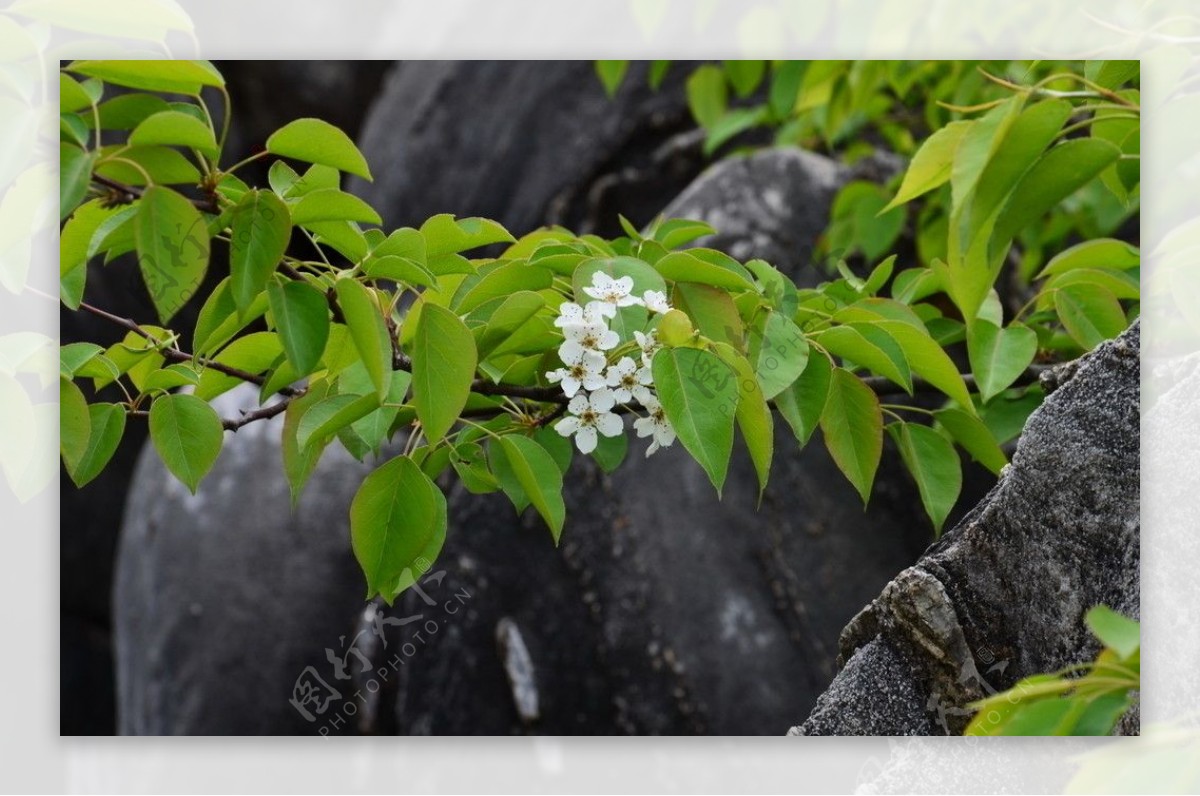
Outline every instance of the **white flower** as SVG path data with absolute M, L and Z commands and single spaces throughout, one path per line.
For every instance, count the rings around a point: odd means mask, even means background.
M 617 403 L 626 403 L 635 397 L 644 404 L 644 397 L 652 395 L 647 387 L 653 383 L 653 377 L 649 367 L 643 366 L 639 368 L 632 358 L 626 356 L 607 369 L 607 384 L 612 390 Z
M 555 326 L 562 327 L 573 325 L 603 323 L 605 303 L 596 301 L 591 301 L 584 307 L 572 302 L 565 302 L 559 306 L 559 315 L 554 322 Z
M 600 271 L 593 273 L 592 287 L 583 287 L 586 294 L 601 303 L 598 309 L 606 316 L 610 318 L 615 317 L 617 308 L 641 304 L 641 300 L 631 294 L 633 287 L 633 281 L 631 277 L 625 276 L 615 279 Z
M 623 425 L 620 417 L 610 411 L 615 406 L 615 398 L 609 389 L 598 389 L 589 396 L 580 394 L 575 396 L 568 405 L 568 410 L 572 416 L 565 417 L 553 427 L 563 438 L 574 434 L 577 447 L 582 453 L 587 454 L 595 450 L 598 441 L 597 432 L 607 437 L 613 437 L 622 433 Z
M 661 347 L 657 339 L 656 331 L 652 331 L 647 334 L 638 331 L 634 331 L 634 337 L 641 351 L 642 360 L 644 365 L 649 366 L 656 351 Z
M 651 435 L 653 439 L 646 453 L 647 458 L 661 447 L 670 447 L 677 437 L 658 400 L 652 396 L 648 396 L 640 400 L 649 412 L 648 417 L 634 419 L 633 425 L 640 439 Z
M 646 290 L 643 295 L 643 302 L 648 309 L 655 313 L 663 314 L 669 311 L 671 307 L 664 292 L 651 290 Z
M 606 361 L 601 353 L 581 349 L 575 357 L 562 357 L 565 367 L 545 373 L 546 377 L 553 384 L 561 381 L 564 394 L 569 398 L 575 396 L 581 387 L 588 390 L 595 390 L 603 388 L 606 382 L 602 372 Z
M 577 360 L 585 351 L 600 352 L 610 350 L 620 343 L 619 335 L 610 329 L 601 321 L 591 323 L 569 324 L 562 327 L 566 339 L 559 349 L 560 358 L 565 362 Z

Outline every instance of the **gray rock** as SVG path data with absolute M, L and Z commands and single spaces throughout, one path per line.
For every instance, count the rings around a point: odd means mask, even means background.
M 380 95 L 368 114 L 360 144 L 373 169 L 375 182 L 354 181 L 353 190 L 374 205 L 389 226 L 416 225 L 435 213 L 488 217 L 502 223 L 517 236 L 548 223 L 560 223 L 577 230 L 619 235 L 618 211 L 640 224 L 647 221 L 686 186 L 704 165 L 696 138 L 683 135 L 695 127 L 684 104 L 683 80 L 690 71 L 686 63 L 674 65 L 659 92 L 647 87 L 646 62 L 635 62 L 615 98 L 606 98 L 591 61 L 408 61 L 387 76 Z
M 740 260 L 760 257 L 804 284 L 814 284 L 827 278 L 814 258 L 814 245 L 828 223 L 831 203 L 837 190 L 846 181 L 848 170 L 828 158 L 792 147 L 766 149 L 751 155 L 723 160 L 711 167 L 663 211 L 664 217 L 703 220 L 716 229 L 718 233 L 697 240 L 692 245 L 719 249 Z
M 1055 390 L 1028 421 L 1011 464 L 988 496 L 963 520 L 898 577 L 844 629 L 840 645 L 845 666 L 795 734 L 856 734 L 879 731 L 881 720 L 896 734 L 960 731 L 971 716 L 965 705 L 1032 674 L 1053 671 L 1094 658 L 1100 647 L 1083 623 L 1083 613 L 1099 603 L 1136 618 L 1140 613 L 1139 323 L 1121 335 L 1044 381 Z M 1136 719 L 1128 719 L 1117 729 L 1124 733 L 1136 733 Z M 907 698 L 909 688 L 916 688 L 922 699 Z

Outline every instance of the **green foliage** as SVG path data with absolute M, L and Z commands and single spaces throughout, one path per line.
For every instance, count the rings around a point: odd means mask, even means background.
M 1131 706 L 1140 687 L 1140 628 L 1138 623 L 1103 606 L 1096 606 L 1086 613 L 1085 622 L 1104 647 L 1093 662 L 1051 675 L 1035 675 L 1023 679 L 1011 688 L 972 705 L 978 711 L 964 735 L 1108 735 Z
M 803 288 L 770 264 L 689 245 L 716 230 L 699 220 L 657 219 L 642 230 L 620 217 L 624 235 L 608 240 L 554 226 L 516 238 L 494 220 L 436 215 L 415 228 L 385 229 L 372 206 L 340 188 L 345 173 L 370 178 L 369 166 L 347 135 L 320 119 L 297 119 L 269 136 L 265 151 L 232 166 L 223 161 L 227 127 L 215 125 L 199 95 L 224 94 L 223 79 L 208 63 L 87 61 L 66 64 L 61 79 L 61 293 L 65 306 L 87 312 L 87 264 L 132 252 L 163 326 L 192 300 L 200 304 L 190 350 L 170 328 L 122 322 L 126 337 L 109 348 L 80 342 L 61 348 L 61 453 L 68 475 L 81 486 L 99 475 L 122 437 L 127 418 L 148 418 L 154 445 L 172 472 L 193 491 L 214 464 L 226 430 L 282 413 L 282 465 L 295 505 L 325 449 L 338 444 L 361 461 L 387 450 L 390 458 L 364 481 L 351 510 L 352 541 L 370 593 L 392 600 L 432 564 L 446 536 L 446 505 L 437 481 L 456 476 L 473 493 L 505 492 L 517 510 L 536 509 L 556 543 L 568 529 L 562 493 L 576 447 L 609 473 L 625 461 L 631 432 L 650 439 L 649 452 L 679 441 L 721 492 L 739 433 L 763 490 L 775 452 L 774 409 L 804 446 L 817 430 L 851 487 L 867 502 L 881 458 L 885 425 L 935 528 L 940 529 L 957 502 L 961 481 L 960 449 L 995 473 L 1007 462 L 1003 448 L 1040 401 L 1035 365 L 1076 356 L 1119 333 L 1138 312 L 1139 250 L 1113 236 L 1138 205 L 1137 70 L 1126 65 L 988 64 L 963 63 L 730 61 L 702 66 L 688 77 L 684 92 L 712 152 L 735 143 L 750 129 L 770 129 L 778 142 L 811 145 L 854 159 L 868 135 L 912 160 L 887 184 L 852 180 L 837 197 L 821 249 L 833 266 L 825 283 Z M 240 418 L 219 418 L 207 402 L 241 383 L 255 384 L 263 407 Z M 197 298 L 212 255 L 227 246 L 231 274 Z M 627 62 L 599 62 L 596 72 L 611 95 L 629 72 Z M 267 185 L 249 185 L 237 175 L 245 162 L 269 160 Z M 649 80 L 660 83 L 668 62 L 655 62 Z M 132 91 L 105 98 L 106 83 Z

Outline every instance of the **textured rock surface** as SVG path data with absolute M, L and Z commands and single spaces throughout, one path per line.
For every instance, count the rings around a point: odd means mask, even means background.
M 1100 603 L 1137 618 L 1140 614 L 1139 352 L 1140 326 L 1136 326 L 1046 381 L 1055 390 L 1029 419 L 1012 462 L 995 488 L 968 516 L 896 579 L 843 631 L 841 656 L 847 663 L 796 734 L 820 735 L 888 731 L 896 735 L 961 729 L 970 715 L 962 706 L 1031 674 L 1053 671 L 1094 657 L 1099 646 L 1081 621 L 1085 611 Z M 922 698 L 914 701 L 909 690 L 914 684 Z
M 518 235 L 547 223 L 562 223 L 575 230 L 619 234 L 618 211 L 640 224 L 650 219 L 703 168 L 698 138 L 679 135 L 694 129 L 683 99 L 682 81 L 689 71 L 687 63 L 676 64 L 657 93 L 647 87 L 645 63 L 634 63 L 615 98 L 606 98 L 591 61 L 427 61 L 406 63 L 389 74 L 365 124 L 360 146 L 373 168 L 375 182 L 355 181 L 354 190 L 375 205 L 388 225 L 418 225 L 431 214 L 447 212 L 462 216 L 479 215 L 498 220 Z

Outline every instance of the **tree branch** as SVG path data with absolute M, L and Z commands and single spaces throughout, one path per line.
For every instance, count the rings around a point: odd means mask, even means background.
M 159 351 L 167 359 L 175 363 L 193 362 L 217 371 L 229 376 L 261 386 L 265 385 L 265 379 L 261 376 L 177 349 L 166 347 Z M 131 319 L 123 318 L 83 302 L 80 302 L 79 308 L 111 322 L 137 334 L 147 340 L 156 343 L 161 342 Z M 291 397 L 301 394 L 303 390 L 285 386 L 276 391 L 280 394 Z
M 144 194 L 144 188 L 125 184 L 99 174 L 93 173 L 91 179 L 95 183 L 121 195 L 122 201 L 127 203 L 139 198 Z M 212 214 L 218 214 L 220 209 L 214 200 L 204 200 L 185 197 L 199 210 Z

